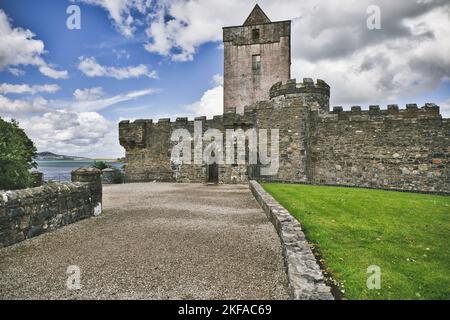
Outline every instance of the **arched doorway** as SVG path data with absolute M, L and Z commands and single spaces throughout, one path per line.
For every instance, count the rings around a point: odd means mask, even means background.
M 206 167 L 208 168 L 207 177 L 208 177 L 207 182 L 217 184 L 219 181 L 219 176 L 218 167 L 217 163 L 212 163 L 214 164 L 210 164 Z

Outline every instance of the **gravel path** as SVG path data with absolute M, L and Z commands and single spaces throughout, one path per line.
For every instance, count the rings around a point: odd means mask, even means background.
M 197 184 L 146 183 L 104 186 L 104 211 L 100 217 L 91 218 L 0 250 L 0 299 L 22 298 L 51 299 L 275 299 L 288 299 L 286 275 L 283 266 L 280 242 L 275 231 L 245 185 L 208 186 Z M 67 290 L 66 285 L 67 276 L 66 271 L 69 265 L 78 265 L 81 271 L 81 290 Z

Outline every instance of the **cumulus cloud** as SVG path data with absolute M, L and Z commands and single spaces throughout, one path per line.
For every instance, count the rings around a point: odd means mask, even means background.
M 123 155 L 123 150 L 118 143 L 117 123 L 109 121 L 96 111 L 121 103 L 158 92 L 159 89 L 149 88 L 106 97 L 102 87 L 92 87 L 94 88 L 76 89 L 73 94 L 74 100 L 47 100 L 41 97 L 37 97 L 33 99 L 19 99 L 13 100 L 0 94 L 0 116 L 4 118 L 13 118 L 17 119 L 36 144 L 39 150 L 44 151 L 91 156 L 105 156 L 118 157 Z M 4 90 L 10 92 L 11 90 L 28 92 L 34 89 L 37 93 L 38 88 L 28 87 L 9 87 L 5 86 Z
M 211 119 L 214 115 L 221 115 L 223 112 L 223 88 L 222 84 L 224 79 L 219 74 L 214 75 L 212 80 L 217 86 L 204 92 L 200 100 L 193 103 L 185 106 L 184 109 L 190 114 L 196 116 L 206 116 Z
M 89 77 L 111 77 L 115 78 L 119 80 L 131 78 L 138 78 L 142 76 L 146 76 L 150 78 L 157 78 L 157 72 L 153 70 L 151 72 L 146 65 L 141 64 L 137 66 L 131 66 L 120 68 L 105 66 L 99 64 L 94 57 L 80 57 L 80 62 L 77 68 L 84 74 Z
M 259 4 L 273 21 L 292 19 L 292 76 L 299 78 L 307 77 L 322 78 L 332 86 L 332 103 L 349 105 L 359 103 L 384 103 L 395 102 L 400 97 L 435 89 L 450 77 L 450 3 L 446 0 L 421 1 L 401 0 L 396 1 L 384 0 L 345 0 L 341 1 L 293 0 L 276 1 L 270 0 L 261 0 Z M 147 15 L 146 33 L 149 40 L 143 45 L 147 51 L 165 56 L 175 61 L 192 61 L 200 45 L 212 41 L 222 41 L 222 26 L 241 25 L 255 3 L 238 0 L 203 0 L 133 1 L 83 0 L 88 3 L 100 5 L 108 11 L 115 24 L 132 26 L 136 19 L 129 19 L 130 24 L 124 23 L 134 12 Z M 381 30 L 370 30 L 367 26 L 367 8 L 371 5 L 379 6 L 381 13 Z
M 77 89 L 74 93 L 74 101 L 48 101 L 41 97 L 27 100 L 23 99 L 12 100 L 0 94 L 0 116 L 17 119 L 35 143 L 38 149 L 42 151 L 90 156 L 102 156 L 118 157 L 123 155 L 123 150 L 118 143 L 117 124 L 106 119 L 96 111 L 113 105 L 157 92 L 156 88 L 129 92 L 110 97 L 104 98 L 105 92 L 99 87 L 84 89 Z
M 33 99 L 18 99 L 12 100 L 5 96 L 0 94 L 0 116 L 5 117 L 11 117 L 24 116 L 25 114 L 41 112 L 48 111 L 48 101 L 42 97 L 37 97 Z
M 29 118 L 20 121 L 20 124 L 33 139 L 38 149 L 43 150 L 55 151 L 59 153 L 73 154 L 77 154 L 81 155 L 86 154 L 98 154 L 98 150 L 109 150 L 105 152 L 115 155 L 120 154 L 120 150 L 116 138 L 117 127 L 112 123 L 96 112 L 74 112 L 61 110 L 57 110 Z M 103 152 L 101 155 L 106 156 Z
M 384 1 L 375 1 L 381 7 L 382 21 L 382 30 L 370 30 L 365 27 L 367 15 L 361 15 L 369 3 L 365 1 L 359 1 L 357 5 L 352 6 L 330 5 L 325 9 L 312 7 L 303 12 L 293 23 L 292 34 L 293 57 L 292 72 L 294 77 L 315 77 L 325 79 L 332 87 L 332 103 L 342 105 L 377 103 L 381 104 L 396 103 L 401 97 L 415 95 L 436 89 L 445 81 L 449 79 L 450 71 L 450 46 L 449 3 L 444 1 L 414 2 L 399 1 L 395 3 Z M 341 16 L 335 13 L 342 12 Z
M 35 35 L 29 30 L 12 27 L 8 18 L 4 11 L 0 9 L 0 37 L 3 41 L 0 41 L 0 71 L 7 68 L 12 74 L 21 75 L 20 69 L 15 68 L 11 68 L 11 66 L 27 65 L 33 65 L 39 67 L 39 71 L 46 76 L 57 79 L 62 78 L 67 78 L 68 74 L 67 71 L 58 71 L 49 66 L 41 56 L 45 53 L 43 41 L 34 39 Z
M 450 4 L 447 0 L 419 1 L 401 0 L 397 1 L 379 0 L 342 1 L 292 0 L 279 1 L 261 0 L 260 5 L 272 21 L 292 19 L 292 76 L 299 78 L 307 77 L 322 78 L 332 86 L 332 103 L 348 105 L 353 104 L 398 102 L 399 97 L 424 92 L 435 89 L 450 77 L 450 26 L 449 22 Z M 159 5 L 154 8 L 147 31 L 149 39 L 145 47 L 148 51 L 169 57 L 175 61 L 186 61 L 193 60 L 198 48 L 208 41 L 222 41 L 222 26 L 241 25 L 254 4 L 236 0 L 223 1 L 217 0 L 173 0 Z M 368 5 L 378 5 L 381 10 L 381 30 L 371 30 L 366 27 Z
M 39 65 L 43 62 L 41 56 L 44 52 L 44 43 L 40 40 L 33 39 L 34 35 L 31 31 L 20 28 L 12 28 L 7 16 L 3 10 L 0 10 L 0 36 L 2 40 L 0 43 L 0 68 L 4 68 L 11 65 L 26 65 L 28 64 Z
M 59 86 L 55 84 L 34 85 L 24 84 L 18 84 L 0 83 L 0 94 L 34 94 L 43 92 L 44 93 L 54 93 L 61 89 Z
M 95 87 L 91 88 L 81 89 L 76 89 L 73 94 L 76 101 L 84 101 L 95 100 L 100 98 L 105 95 L 104 94 L 103 89 L 102 87 Z
M 197 1 L 170 1 L 161 3 L 154 8 L 150 23 L 146 32 L 149 38 L 148 42 L 144 48 L 150 52 L 172 57 L 170 58 L 175 61 L 188 61 L 193 60 L 194 55 L 201 44 L 211 41 L 220 41 L 222 36 L 222 27 L 228 25 L 242 24 L 244 17 L 239 17 L 238 12 L 250 12 L 252 4 L 249 2 L 234 0 L 229 0 L 225 2 L 221 0 L 199 0 Z
M 106 10 L 109 14 L 109 18 L 112 20 L 114 25 L 120 33 L 126 37 L 131 37 L 136 29 L 135 24 L 140 22 L 134 18 L 133 13 L 145 14 L 147 7 L 151 5 L 151 1 L 143 0 L 80 0 L 77 2 L 82 2 L 86 4 L 99 6 Z M 71 0 L 74 2 L 76 0 Z

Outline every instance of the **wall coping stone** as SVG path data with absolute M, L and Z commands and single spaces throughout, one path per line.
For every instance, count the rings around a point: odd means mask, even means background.
M 251 180 L 249 183 L 250 189 L 258 202 L 275 228 L 280 238 L 282 246 L 284 260 L 289 286 L 289 293 L 292 299 L 297 300 L 334 300 L 330 287 L 325 284 L 325 279 L 307 240 L 302 230 L 300 223 L 282 206 L 269 194 L 267 193 L 257 181 Z
M 72 172 L 72 173 L 81 174 L 101 174 L 101 170 L 93 167 L 82 167 L 77 169 L 73 171 Z

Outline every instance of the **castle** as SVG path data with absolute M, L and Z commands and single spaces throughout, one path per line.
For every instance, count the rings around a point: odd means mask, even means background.
M 322 80 L 303 79 L 302 83 L 290 78 L 290 37 L 291 21 L 271 22 L 257 4 L 242 26 L 223 27 L 224 57 L 224 113 L 212 118 L 198 117 L 191 121 L 186 118 L 178 118 L 173 122 L 168 119 L 150 120 L 122 121 L 119 125 L 120 144 L 126 149 L 127 181 L 140 181 L 247 183 L 249 178 L 294 181 L 311 183 L 450 193 L 450 175 L 448 166 L 450 155 L 450 119 L 443 119 L 437 105 L 429 103 L 420 108 L 415 104 L 408 104 L 404 110 L 395 105 L 388 105 L 386 111 L 374 104 L 366 111 L 354 105 L 349 112 L 340 107 L 329 109 L 330 87 Z M 234 163 L 190 163 L 178 164 L 171 160 L 171 151 L 176 142 L 170 137 L 175 129 L 186 129 L 192 133 L 197 123 L 201 123 L 202 130 L 217 129 L 222 132 L 228 130 L 279 129 L 279 165 L 277 173 L 268 177 L 261 175 L 262 164 Z M 237 141 L 233 137 L 229 144 L 236 145 Z M 193 152 L 192 157 L 199 157 Z

